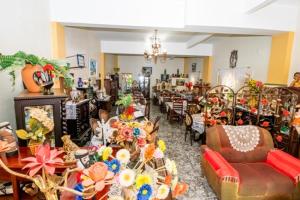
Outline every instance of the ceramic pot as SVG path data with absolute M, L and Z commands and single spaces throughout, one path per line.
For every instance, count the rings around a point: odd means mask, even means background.
M 41 92 L 41 87 L 37 84 L 36 83 L 33 78 L 33 74 L 37 71 L 42 71 L 42 67 L 38 65 L 36 65 L 34 66 L 30 64 L 26 64 L 24 68 L 22 69 L 21 73 L 23 82 L 26 87 L 28 91 L 29 92 L 36 93 Z

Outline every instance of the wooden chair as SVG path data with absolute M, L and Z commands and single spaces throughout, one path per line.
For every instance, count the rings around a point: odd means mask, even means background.
M 150 119 L 150 103 L 148 100 L 145 107 L 144 116 L 145 118 Z
M 190 140 L 192 146 L 193 144 L 193 140 L 195 140 L 195 133 L 193 129 L 192 128 L 193 123 L 193 119 L 190 113 L 186 111 L 184 112 L 186 113 L 185 120 L 185 124 L 186 128 L 185 135 L 185 140 L 186 142 L 187 135 L 190 134 Z
M 154 123 L 152 124 L 154 124 L 154 128 L 157 126 L 161 118 L 161 116 L 157 116 L 155 119 Z
M 170 117 L 168 117 L 170 121 L 173 121 L 175 118 L 178 122 L 182 123 L 183 121 L 184 116 L 183 109 L 183 101 L 181 100 L 175 100 L 177 101 L 173 101 L 172 104 L 173 105 L 171 109 L 169 109 L 169 113 L 168 116 Z

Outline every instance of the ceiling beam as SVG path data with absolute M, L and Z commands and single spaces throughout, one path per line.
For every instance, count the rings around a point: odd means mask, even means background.
M 268 6 L 278 0 L 256 0 L 256 1 L 257 2 L 253 3 L 254 1 L 252 1 L 250 5 L 249 6 L 248 8 L 247 6 L 245 13 L 248 14 L 252 14 Z
M 214 34 L 208 34 L 204 35 L 197 35 L 190 38 L 186 43 L 186 48 L 188 49 L 193 47 L 199 44 L 212 36 Z

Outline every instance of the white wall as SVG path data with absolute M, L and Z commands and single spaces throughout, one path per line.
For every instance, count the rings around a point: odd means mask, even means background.
M 149 63 L 145 62 L 145 60 L 143 56 L 131 56 L 123 55 L 118 57 L 119 61 L 120 73 L 132 73 L 135 80 L 138 80 L 138 75 L 141 75 L 142 69 L 143 66 L 147 66 L 152 67 L 151 83 L 151 87 L 155 85 L 156 83 L 156 79 L 160 79 L 162 73 L 163 74 L 164 73 L 164 69 L 166 69 L 168 74 L 173 74 L 177 73 L 177 69 L 179 69 L 179 73 L 184 73 L 184 59 L 182 58 L 175 58 L 172 60 L 168 60 L 164 63 L 162 63 L 158 62 L 155 66 L 153 63 Z
M 39 1 L 41 0 L 10 0 L 1 3 L 0 22 L 1 25 L 0 30 L 0 52 L 3 54 L 12 54 L 20 50 L 38 55 L 42 57 L 50 57 L 51 55 L 50 19 L 48 9 L 48 0 Z M 1 82 L 0 87 L 0 121 L 8 121 L 12 123 L 15 128 L 15 123 L 14 104 L 13 97 L 18 95 L 23 89 L 22 81 L 19 69 L 16 73 L 16 85 L 13 90 L 11 86 L 11 82 L 7 72 L 0 72 L 0 78 Z
M 71 69 L 71 72 L 74 73 L 75 82 L 77 86 L 77 82 L 79 76 L 80 77 L 84 80 L 89 78 L 89 61 L 91 58 L 96 59 L 98 66 L 100 65 L 99 61 L 100 53 L 100 49 L 99 38 L 98 38 L 96 33 L 92 31 L 89 31 L 81 29 L 66 27 L 65 30 L 66 53 L 66 56 L 70 56 L 78 54 L 83 54 L 85 58 L 85 68 L 79 68 Z M 99 74 L 100 73 L 98 69 L 97 74 Z
M 212 82 L 212 85 L 216 85 L 217 81 L 218 69 L 225 68 L 229 69 L 229 61 L 230 55 L 232 50 L 238 50 L 238 58 L 237 67 L 246 67 L 250 66 L 252 70 L 252 78 L 266 83 L 268 70 L 271 45 L 271 36 L 255 36 L 253 37 L 217 37 L 211 40 L 214 45 L 213 56 Z

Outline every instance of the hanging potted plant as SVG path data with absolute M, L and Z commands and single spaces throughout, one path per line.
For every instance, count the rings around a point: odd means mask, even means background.
M 15 69 L 23 67 L 22 72 L 21 70 L 22 78 L 23 82 L 29 92 L 40 92 L 43 85 L 42 82 L 37 81 L 37 79 L 34 79 L 34 74 L 36 75 L 39 74 L 40 76 L 43 71 L 43 67 L 47 65 L 52 65 L 53 69 L 50 74 L 46 74 L 51 76 L 52 80 L 54 75 L 58 77 L 65 77 L 65 82 L 70 88 L 72 85 L 72 78 L 69 74 L 69 67 L 67 67 L 65 63 L 62 63 L 55 60 L 49 60 L 45 58 L 39 58 L 38 56 L 31 54 L 27 54 L 22 51 L 20 51 L 15 54 L 11 55 L 0 55 L 0 71 L 9 70 L 9 74 L 12 78 L 13 86 L 15 85 Z M 43 80 L 49 83 L 49 81 Z

